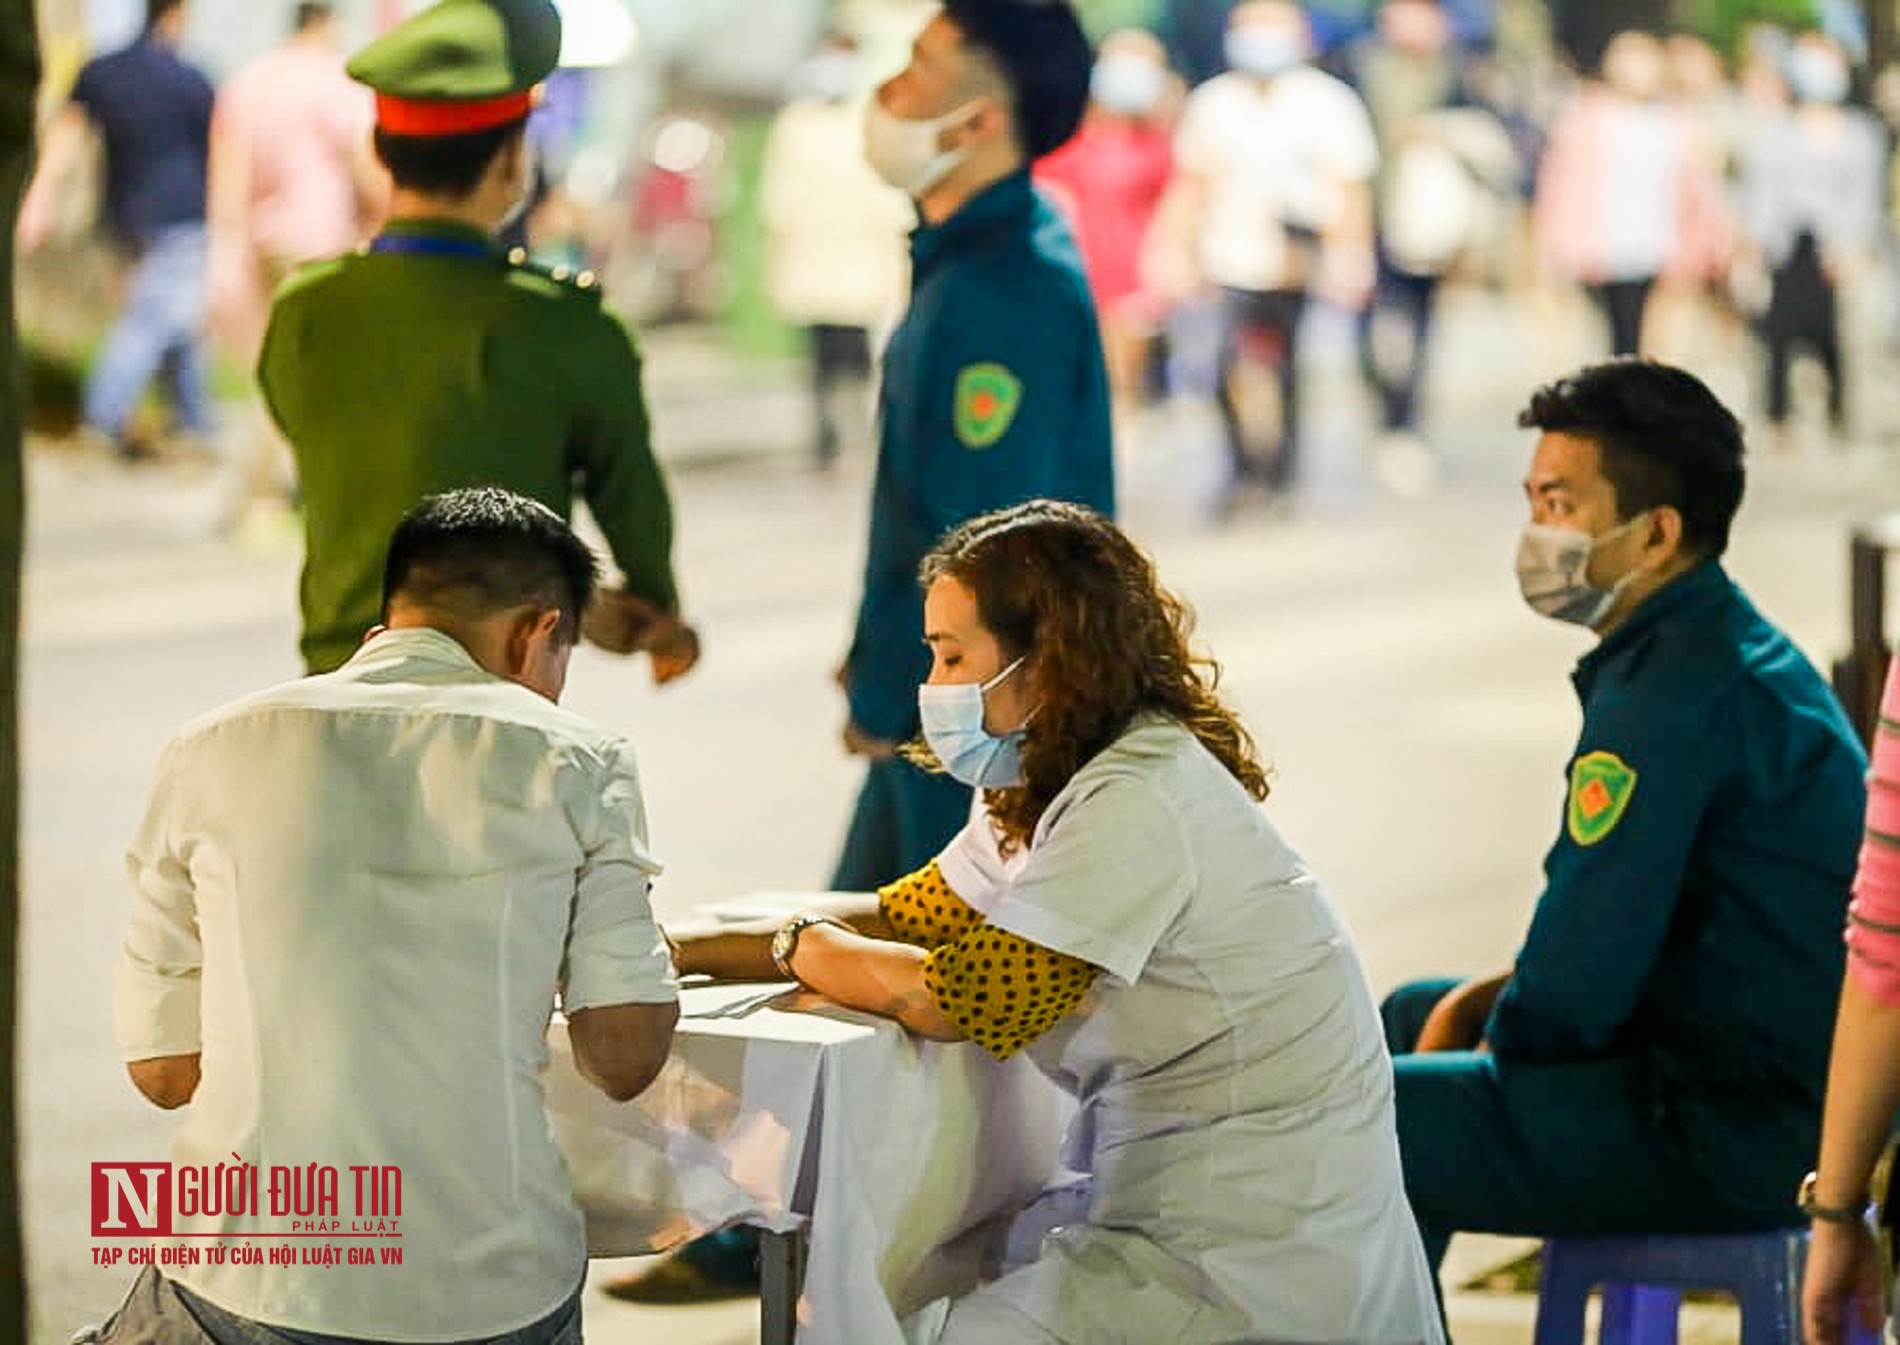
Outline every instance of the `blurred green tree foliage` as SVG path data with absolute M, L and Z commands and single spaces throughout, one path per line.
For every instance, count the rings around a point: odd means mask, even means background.
M 1741 43 L 1748 25 L 1758 22 L 1769 22 L 1793 29 L 1812 27 L 1819 21 L 1814 0 L 1677 0 L 1674 17 L 1681 26 L 1706 38 L 1720 51 L 1732 58 L 1740 54 Z
M 1153 27 L 1158 24 L 1166 7 L 1165 0 L 1077 0 L 1077 9 L 1086 30 L 1092 40 L 1098 40 L 1108 32 L 1127 27 Z

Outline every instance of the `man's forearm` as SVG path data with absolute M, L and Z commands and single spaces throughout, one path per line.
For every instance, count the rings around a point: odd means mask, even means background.
M 127 1070 L 134 1084 L 146 1098 L 162 1109 L 170 1110 L 183 1106 L 193 1098 L 201 1078 L 201 1052 L 159 1057 L 127 1062 Z

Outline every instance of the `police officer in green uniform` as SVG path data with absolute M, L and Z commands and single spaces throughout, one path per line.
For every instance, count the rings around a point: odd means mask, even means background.
M 1396 1074 L 1398 1124 L 1409 1197 L 1435 1265 L 1454 1230 L 1539 1235 L 1738 1231 L 1797 1223 L 1794 1191 L 1816 1152 L 1832 1017 L 1845 965 L 1841 936 L 1863 819 L 1865 756 L 1832 692 L 1797 649 L 1751 605 L 1720 564 L 1745 481 L 1737 420 L 1690 374 L 1658 364 L 1625 359 L 1589 368 L 1537 391 L 1519 423 L 1542 431 L 1525 484 L 1531 515 L 1516 565 L 1523 594 L 1536 611 L 1593 628 L 1602 638 L 1572 675 L 1584 713 L 1543 892 L 1511 974 L 1479 982 L 1420 982 L 1395 991 L 1383 1008 Z
M 651 451 L 639 357 L 625 329 L 604 310 L 592 275 L 539 269 L 501 251 L 494 237 L 530 188 L 533 167 L 524 132 L 535 88 L 557 64 L 561 19 L 548 0 L 441 0 L 357 53 L 347 68 L 376 93 L 375 149 L 395 182 L 388 226 L 364 251 L 298 272 L 276 297 L 257 372 L 266 403 L 296 455 L 305 521 L 302 653 L 312 673 L 340 666 L 378 619 L 386 539 L 406 511 L 425 495 L 476 484 L 504 485 L 568 516 L 577 490 L 583 495 L 625 577 L 625 589 L 590 610 L 587 632 L 610 649 L 649 651 L 656 682 L 684 674 L 697 659 L 697 637 L 682 620 L 671 563 L 672 515 L 667 487 Z
M 867 775 L 831 886 L 843 890 L 867 890 L 913 871 L 935 856 L 968 818 L 969 790 L 946 776 L 926 774 L 896 755 L 894 748 L 918 735 L 916 688 L 929 675 L 917 567 L 944 531 L 979 514 L 1036 497 L 1067 499 L 1111 514 L 1114 502 L 1109 398 L 1094 309 L 1072 237 L 1030 182 L 1030 164 L 1071 138 L 1086 103 L 1092 56 L 1071 5 L 1020 0 L 948 0 L 917 38 L 910 65 L 880 88 L 867 109 L 866 153 L 875 171 L 916 200 L 922 223 L 912 236 L 913 298 L 885 353 L 880 401 L 880 439 L 863 594 L 842 678 L 848 699 L 847 749 L 868 758 Z

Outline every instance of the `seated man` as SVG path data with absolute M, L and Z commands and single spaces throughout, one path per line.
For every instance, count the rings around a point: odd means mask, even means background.
M 188 726 L 170 745 L 129 859 L 135 903 L 117 981 L 116 1032 L 135 1085 L 160 1107 L 190 1106 L 173 1148 L 174 1167 L 264 1168 L 263 1192 L 176 1210 L 173 1229 L 199 1247 L 292 1230 L 270 1193 L 285 1167 L 342 1174 L 326 1216 L 392 1215 L 401 1269 L 217 1262 L 147 1271 L 100 1339 L 254 1341 L 261 1324 L 306 1340 L 476 1341 L 507 1333 L 511 1345 L 578 1342 L 585 1251 L 580 1214 L 542 1111 L 546 1030 L 558 991 L 580 1070 L 613 1099 L 637 1096 L 665 1061 L 677 1013 L 675 975 L 647 898 L 651 874 L 641 793 L 629 744 L 555 705 L 596 573 L 593 555 L 549 508 L 492 486 L 430 497 L 404 517 L 388 547 L 383 621 L 341 669 L 248 696 Z M 363 1170 L 399 1174 L 395 1198 L 364 1200 Z
M 1413 983 L 1390 996 L 1383 1011 L 1396 1068 L 1398 1123 L 1408 1194 L 1435 1265 L 1455 1230 L 1537 1235 L 1750 1230 L 1796 1223 L 1796 1187 L 1815 1155 L 1832 1017 L 1844 969 L 1841 932 L 1859 841 L 1866 758 L 1832 692 L 1788 639 L 1757 612 L 1720 564 L 1744 484 L 1740 425 L 1695 377 L 1665 365 L 1626 359 L 1592 367 L 1537 391 L 1519 424 L 1542 431 L 1524 484 L 1531 514 L 1516 561 L 1523 597 L 1539 613 L 1593 628 L 1601 638 L 1572 674 L 1584 710 L 1559 831 L 1545 862 L 1546 885 L 1511 973 L 1484 981 Z

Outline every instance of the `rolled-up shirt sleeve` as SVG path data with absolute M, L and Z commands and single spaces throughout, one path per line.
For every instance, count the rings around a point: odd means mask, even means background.
M 1846 933 L 1849 971 L 1869 994 L 1887 1004 L 1900 1004 L 1900 658 L 1890 666 L 1871 752 L 1865 834 L 1861 845 Z
M 569 781 L 577 793 L 576 810 L 585 857 L 578 874 L 564 962 L 562 1001 L 565 1012 L 630 1003 L 665 1003 L 677 1000 L 678 980 L 649 899 L 651 879 L 661 869 L 648 852 L 643 801 L 631 748 L 620 743 L 605 753 L 602 773 L 584 772 Z
M 125 942 L 115 975 L 114 1002 L 115 1037 L 123 1060 L 127 1062 L 195 1053 L 201 1049 L 201 973 L 203 958 L 196 897 L 186 856 L 180 852 L 170 814 L 170 801 L 179 796 L 175 749 L 162 760 L 150 804 L 126 857 L 134 897 Z

